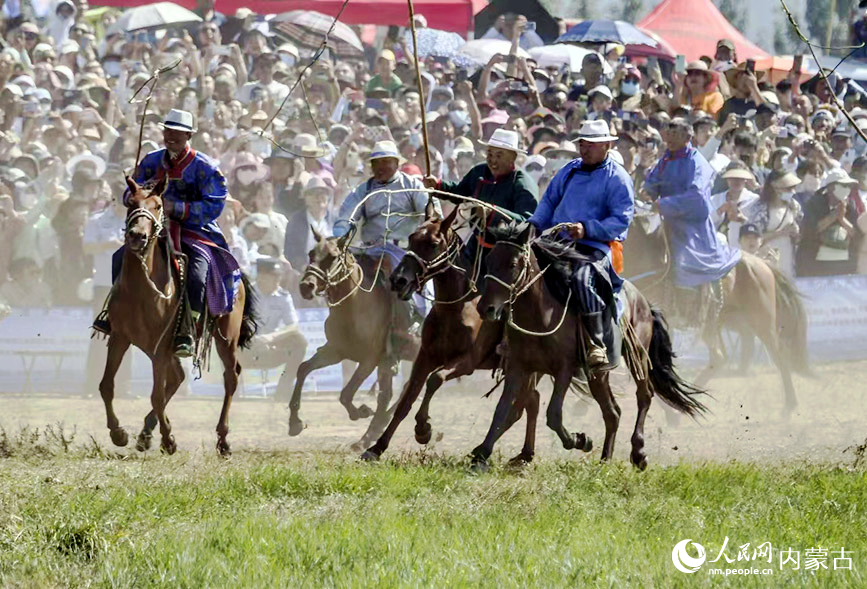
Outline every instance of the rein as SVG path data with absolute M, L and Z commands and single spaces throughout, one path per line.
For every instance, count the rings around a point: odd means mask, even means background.
M 570 287 L 562 316 L 557 324 L 552 330 L 545 332 L 536 332 L 520 327 L 513 318 L 513 312 L 514 304 L 519 297 L 530 289 L 545 273 L 546 269 L 541 270 L 531 278 L 528 277 L 531 265 L 531 253 L 530 244 L 517 244 L 512 242 L 504 241 L 499 243 L 521 249 L 521 258 L 524 262 L 518 277 L 513 283 L 507 283 L 498 277 L 491 274 L 485 274 L 485 280 L 489 279 L 509 290 L 509 308 L 507 320 L 508 326 L 523 334 L 538 337 L 546 337 L 554 334 L 562 327 L 568 314 L 568 307 L 573 292 Z
M 329 307 L 336 307 L 351 297 L 360 289 L 363 278 L 358 280 L 350 292 L 337 301 L 332 301 L 328 291 L 332 288 L 338 286 L 346 280 L 352 278 L 355 271 L 359 267 L 353 256 L 351 264 L 347 264 L 347 257 L 352 255 L 345 251 L 345 254 L 337 257 L 334 264 L 326 271 L 313 264 L 308 265 L 302 277 L 302 281 L 310 276 L 318 285 L 314 292 L 315 296 L 324 296 Z

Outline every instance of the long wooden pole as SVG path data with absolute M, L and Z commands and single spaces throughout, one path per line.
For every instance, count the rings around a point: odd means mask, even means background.
M 428 134 L 426 123 L 426 102 L 421 79 L 418 52 L 417 39 L 414 16 L 414 9 L 412 0 L 407 0 L 408 4 L 410 24 L 413 46 L 413 50 L 417 84 L 421 106 L 422 133 L 426 167 L 426 176 L 431 176 L 431 162 L 429 149 Z

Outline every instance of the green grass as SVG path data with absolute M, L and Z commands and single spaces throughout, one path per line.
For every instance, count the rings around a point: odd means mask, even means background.
M 193 453 L 120 457 L 92 441 L 81 445 L 59 427 L 0 435 L 0 585 L 32 587 L 74 586 L 159 587 L 396 587 L 560 587 L 781 586 L 787 584 L 842 587 L 866 585 L 867 480 L 863 466 L 697 464 L 657 467 L 640 474 L 625 463 L 601 465 L 572 453 L 559 460 L 544 460 L 518 473 L 496 467 L 486 475 L 471 475 L 463 458 L 419 454 L 400 456 L 379 464 L 362 464 L 342 454 L 242 453 L 225 462 L 212 455 L 210 447 Z M 673 544 L 688 537 L 704 545 L 713 559 L 727 534 L 732 558 L 740 544 L 770 541 L 775 548 L 772 577 L 716 578 L 701 570 L 691 576 L 676 571 L 670 562 Z M 853 551 L 854 571 L 780 571 L 775 549 L 789 546 L 802 550 L 816 546 Z

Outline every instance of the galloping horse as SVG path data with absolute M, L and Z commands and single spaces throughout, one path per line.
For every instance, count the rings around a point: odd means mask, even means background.
M 415 437 L 420 444 L 428 444 L 432 433 L 429 421 L 429 408 L 432 397 L 444 382 L 473 373 L 477 369 L 496 369 L 501 361 L 495 350 L 503 334 L 503 323 L 484 325 L 476 307 L 479 297 L 471 275 L 473 269 L 464 270 L 454 263 L 460 254 L 462 243 L 452 226 L 458 212 L 457 207 L 443 220 L 429 204 L 426 210 L 426 221 L 410 236 L 408 252 L 390 277 L 392 287 L 402 299 L 409 300 L 415 291 L 421 291 L 428 280 L 433 280 L 436 300 L 423 325 L 421 348 L 413 365 L 411 375 L 398 402 L 392 419 L 382 436 L 361 457 L 366 460 L 376 460 L 385 452 L 398 426 L 407 416 L 423 385 L 427 383 L 424 399 L 416 416 Z M 533 402 L 538 412 L 539 394 L 531 387 L 529 377 L 525 383 L 530 389 L 520 400 L 528 403 L 528 436 L 535 431 L 535 414 L 532 410 Z M 512 414 L 512 422 L 520 418 L 523 405 Z M 526 453 L 532 455 L 532 447 Z
M 399 304 L 384 282 L 379 280 L 378 260 L 363 255 L 357 259 L 346 249 L 354 231 L 339 238 L 325 238 L 314 231 L 316 244 L 309 256 L 309 263 L 299 284 L 301 296 L 308 300 L 323 294 L 331 307 L 324 327 L 327 341 L 311 358 L 301 363 L 297 372 L 295 387 L 290 402 L 289 436 L 297 436 L 306 428 L 299 416 L 302 386 L 310 372 L 348 359 L 358 363 L 356 370 L 341 392 L 340 401 L 353 421 L 373 416 L 367 431 L 357 444 L 363 447 L 380 435 L 388 419 L 388 405 L 392 396 L 392 380 L 395 373 L 394 360 L 414 360 L 419 348 L 419 337 L 405 333 L 394 335 L 397 330 L 392 328 L 393 306 Z M 377 368 L 379 390 L 375 412 L 365 405 L 355 407 L 353 400 L 359 386 Z M 391 337 L 402 339 L 394 343 L 393 353 L 387 353 Z M 372 277 L 372 284 L 363 285 L 365 274 Z
M 485 463 L 492 453 L 494 444 L 506 430 L 513 403 L 522 390 L 522 383 L 531 373 L 548 374 L 554 378 L 554 388 L 547 412 L 548 425 L 557 433 L 566 449 L 588 449 L 589 439 L 583 433 L 570 434 L 562 424 L 562 404 L 572 378 L 584 363 L 583 338 L 579 337 L 581 327 L 580 318 L 553 294 L 543 276 L 544 271 L 533 249 L 534 228 L 530 224 L 500 227 L 492 231 L 496 242 L 487 259 L 488 272 L 484 294 L 478 304 L 479 311 L 487 320 L 498 320 L 506 314 L 507 361 L 504 392 L 499 402 L 487 438 L 472 453 L 475 463 Z M 624 287 L 626 302 L 624 307 L 626 330 L 634 332 L 634 338 L 624 338 L 624 357 L 637 384 L 638 414 L 632 439 L 631 462 L 642 470 L 648 465 L 644 448 L 644 423 L 654 392 L 676 410 L 694 417 L 706 408 L 693 397 L 703 392 L 685 382 L 675 372 L 670 337 L 664 317 L 628 282 Z M 590 392 L 600 406 L 606 430 L 601 457 L 603 461 L 611 458 L 620 417 L 620 410 L 609 386 L 609 372 L 590 373 L 588 380 Z M 562 247 L 562 255 L 568 255 L 568 248 Z M 648 358 L 642 359 L 642 350 L 646 350 Z
M 115 445 L 127 446 L 128 434 L 120 425 L 113 408 L 114 378 L 125 353 L 131 344 L 138 347 L 151 359 L 153 372 L 152 408 L 138 437 L 136 448 L 141 452 L 150 448 L 153 428 L 159 423 L 162 450 L 170 455 L 177 450 L 165 408 L 184 378 L 184 372 L 173 350 L 173 338 L 176 320 L 183 297 L 181 277 L 172 268 L 167 231 L 163 231 L 164 217 L 161 196 L 165 188 L 164 178 L 152 187 L 141 188 L 128 176 L 127 183 L 131 194 L 126 223 L 125 246 L 121 273 L 114 287 L 107 309 L 112 328 L 108 341 L 108 353 L 104 375 L 99 387 L 105 405 L 110 436 Z M 218 354 L 224 366 L 224 399 L 217 427 L 217 449 L 223 457 L 232 453 L 226 438 L 229 432 L 228 414 L 241 370 L 237 357 L 237 348 L 247 346 L 256 332 L 257 296 L 246 276 L 242 276 L 231 313 L 215 318 L 213 334 Z
M 702 386 L 725 365 L 726 353 L 721 334 L 722 326 L 728 326 L 747 336 L 741 338 L 751 348 L 753 334 L 760 339 L 780 372 L 784 387 L 785 413 L 789 414 L 797 408 L 797 400 L 791 375 L 792 370 L 809 375 L 806 338 L 807 319 L 801 296 L 788 278 L 763 260 L 744 252 L 741 260 L 722 282 L 723 305 L 717 320 L 700 326 L 702 338 L 709 350 L 709 363 L 695 380 Z M 663 304 L 667 289 L 673 289 L 673 270 L 664 227 L 649 232 L 650 216 L 638 215 L 624 247 L 625 276 L 631 279 L 655 304 Z

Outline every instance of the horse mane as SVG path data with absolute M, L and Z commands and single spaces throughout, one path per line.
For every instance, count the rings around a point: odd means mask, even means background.
M 522 233 L 528 228 L 528 223 L 524 222 L 520 223 L 515 223 L 503 224 L 486 228 L 490 237 L 495 241 L 501 241 L 513 243 L 517 243 Z

